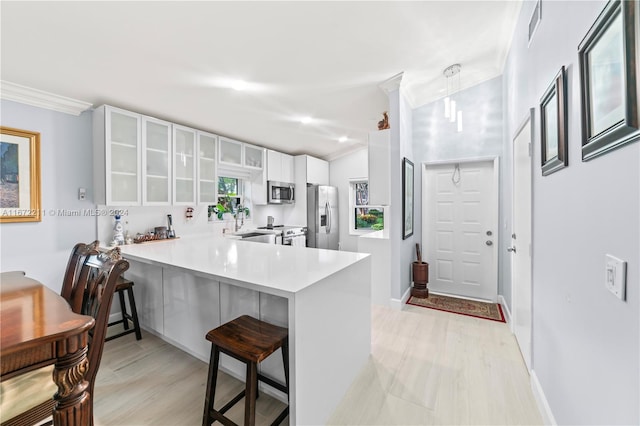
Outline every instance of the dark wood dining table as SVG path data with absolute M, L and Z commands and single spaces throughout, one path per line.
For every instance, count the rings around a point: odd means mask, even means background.
M 90 316 L 74 314 L 64 298 L 38 281 L 25 276 L 23 272 L 5 272 L 0 274 L 0 349 L 1 381 L 23 374 L 48 365 L 54 364 L 53 380 L 59 388 L 54 398 L 56 402 L 53 411 L 53 425 L 91 425 L 92 408 L 91 401 L 86 390 L 88 384 L 84 378 L 88 363 L 87 355 L 89 336 L 89 330 L 94 326 L 94 319 Z

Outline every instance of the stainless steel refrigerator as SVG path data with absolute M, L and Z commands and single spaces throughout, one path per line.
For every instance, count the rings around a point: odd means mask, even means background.
M 307 247 L 321 248 L 338 250 L 339 234 L 338 211 L 338 192 L 336 187 L 320 185 L 307 185 Z

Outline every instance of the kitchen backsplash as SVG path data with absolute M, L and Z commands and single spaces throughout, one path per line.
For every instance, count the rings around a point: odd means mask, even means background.
M 138 233 L 145 233 L 151 231 L 156 227 L 168 225 L 167 214 L 172 215 L 174 229 L 177 237 L 196 234 L 210 233 L 212 237 L 222 236 L 224 227 L 234 233 L 235 219 L 229 215 L 221 220 L 208 221 L 207 205 L 201 206 L 147 206 L 123 207 L 113 207 L 97 206 L 97 211 L 121 210 L 122 214 L 121 223 L 133 238 Z M 109 244 L 113 237 L 113 229 L 115 221 L 113 216 L 99 216 L 97 222 L 97 236 L 103 245 Z M 243 229 L 255 228 L 252 211 L 249 218 L 245 218 Z M 186 219 L 187 207 L 193 207 L 192 219 Z M 256 222 L 258 227 L 265 224 Z M 266 216 L 262 221 L 266 223 Z

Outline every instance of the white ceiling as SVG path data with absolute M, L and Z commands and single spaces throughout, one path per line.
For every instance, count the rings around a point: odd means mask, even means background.
M 501 74 L 520 7 L 520 1 L 332 2 L 41 2 L 1 2 L 1 79 L 18 84 L 99 105 L 108 104 L 293 154 L 307 153 L 327 159 L 366 143 L 368 132 L 376 129 L 382 112 L 388 108 L 388 99 L 378 84 L 403 71 L 402 89 L 414 107 L 444 96 L 446 83 L 441 71 L 452 63 L 462 63 L 461 87 L 468 87 Z M 243 92 L 225 87 L 230 79 L 240 79 L 249 83 Z M 298 120 L 305 115 L 313 117 L 311 124 L 302 125 Z M 346 143 L 337 142 L 341 136 L 350 138 Z

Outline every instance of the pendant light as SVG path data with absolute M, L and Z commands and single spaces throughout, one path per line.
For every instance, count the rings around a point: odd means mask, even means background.
M 458 133 L 462 131 L 462 111 L 460 107 L 452 96 L 460 90 L 460 78 L 461 64 L 454 64 L 444 69 L 443 74 L 446 78 L 447 90 L 447 95 L 444 99 L 445 112 L 444 113 L 446 119 L 447 119 L 454 124 L 455 121 Z M 457 76 L 457 86 L 456 81 L 455 76 Z

